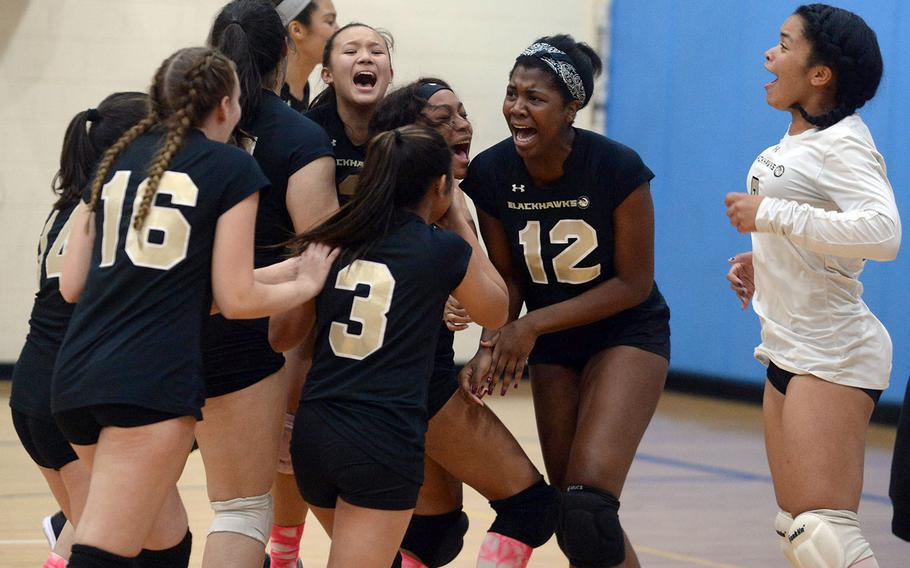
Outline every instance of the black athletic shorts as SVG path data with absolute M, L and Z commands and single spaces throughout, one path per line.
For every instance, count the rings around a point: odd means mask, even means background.
M 285 364 L 283 355 L 273 351 L 268 341 L 268 318 L 249 320 L 229 320 L 220 315 L 208 317 L 203 329 L 203 352 L 206 399 L 233 393 L 257 383 L 278 371 Z
M 789 382 L 797 374 L 792 372 L 784 370 L 776 366 L 773 362 L 769 360 L 769 364 L 766 375 L 768 380 L 776 390 L 785 395 Z M 862 388 L 861 390 L 871 397 L 874 403 L 877 404 L 882 394 L 883 390 L 868 389 Z
M 420 484 L 408 479 L 371 457 L 339 435 L 322 419 L 314 412 L 307 412 L 302 404 L 296 417 L 291 444 L 291 455 L 297 484 L 300 492 L 306 502 L 317 507 L 334 509 L 339 497 L 349 504 L 364 508 L 384 510 L 406 510 L 416 507 Z
M 127 428 L 143 426 L 181 417 L 186 415 L 160 411 L 133 405 L 121 404 L 102 404 L 62 411 L 54 414 L 55 421 L 69 443 L 76 445 L 92 445 L 97 443 L 102 428 L 109 426 Z
M 670 342 L 669 309 L 664 309 L 646 319 L 635 319 L 621 314 L 599 322 L 550 334 L 540 335 L 529 357 L 529 364 L 554 364 L 569 367 L 580 373 L 590 359 L 605 349 L 618 346 L 630 346 L 654 353 L 668 360 L 670 359 Z
M 25 450 L 36 464 L 44 468 L 58 470 L 79 458 L 58 427 L 54 422 L 40 419 L 27 415 L 12 408 L 12 419 L 15 430 Z

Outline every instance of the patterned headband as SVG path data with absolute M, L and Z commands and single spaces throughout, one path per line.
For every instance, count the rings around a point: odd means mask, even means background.
M 520 55 L 534 57 L 539 59 L 549 66 L 565 84 L 573 98 L 584 105 L 587 103 L 587 96 L 583 81 L 572 60 L 565 52 L 547 43 L 535 43 L 524 50 Z
M 287 26 L 294 19 L 310 4 L 311 0 L 283 0 L 275 8 L 281 18 L 283 26 Z

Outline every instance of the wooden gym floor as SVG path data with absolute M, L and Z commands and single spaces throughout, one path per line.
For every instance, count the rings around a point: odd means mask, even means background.
M 622 496 L 621 518 L 644 567 L 766 568 L 787 565 L 778 551 L 772 523 L 776 510 L 763 448 L 759 407 L 666 392 L 643 441 Z M 40 527 L 41 518 L 57 509 L 43 479 L 19 444 L 7 410 L 0 411 L 0 568 L 39 567 L 46 557 L 47 548 Z M 910 545 L 893 537 L 889 531 L 891 510 L 887 492 L 894 428 L 874 426 L 870 429 L 866 463 L 865 493 L 860 512 L 866 533 L 882 567 L 906 566 Z M 195 538 L 191 566 L 200 566 L 205 532 L 211 515 L 206 496 L 202 463 L 196 452 L 190 458 L 180 484 Z M 528 385 L 503 397 L 489 402 L 538 465 L 543 471 Z M 476 551 L 494 515 L 483 498 L 466 487 L 464 508 L 472 521 L 462 554 L 449 566 L 463 568 L 473 567 Z M 311 515 L 303 538 L 302 553 L 306 568 L 325 567 L 328 551 L 328 539 Z M 558 567 L 567 565 L 553 539 L 535 552 L 530 567 Z M 0 407 L 8 407 L 9 382 L 0 382 Z

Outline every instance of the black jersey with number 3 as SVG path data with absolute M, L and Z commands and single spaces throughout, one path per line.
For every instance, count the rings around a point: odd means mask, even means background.
M 568 300 L 615 276 L 614 255 L 614 210 L 637 188 L 655 177 L 634 150 L 593 132 L 575 128 L 575 136 L 570 153 L 563 165 L 565 175 L 551 185 L 539 186 L 534 183 L 510 137 L 478 155 L 470 164 L 468 174 L 461 187 L 478 208 L 501 222 L 508 238 L 512 257 L 521 271 L 524 295 L 529 311 Z M 641 304 L 615 316 L 627 321 L 668 317 L 668 309 L 655 284 L 649 297 Z M 575 333 L 597 333 L 596 329 L 609 323 L 612 317 L 597 324 L 576 329 Z
M 366 151 L 366 144 L 358 146 L 353 144 L 346 134 L 343 123 L 334 105 L 328 104 L 313 108 L 304 115 L 323 127 L 330 138 L 334 149 L 336 163 L 335 180 L 340 204 L 343 205 L 351 199 L 355 192 L 359 179 L 359 175 L 363 167 Z
M 36 295 L 29 323 L 29 333 L 13 371 L 10 407 L 32 417 L 51 420 L 50 401 L 51 382 L 55 361 L 74 308 L 73 304 L 66 303 L 59 291 L 59 277 L 62 269 L 65 246 L 71 227 L 71 214 L 76 206 L 75 202 L 63 208 L 52 210 L 46 221 L 39 240 L 38 253 L 39 288 Z
M 269 185 L 253 158 L 238 148 L 209 140 L 201 131 L 192 128 L 163 177 L 140 234 L 132 228 L 132 216 L 138 207 L 137 189 L 145 180 L 148 165 L 161 142 L 162 133 L 156 130 L 137 139 L 117 158 L 105 182 L 95 217 L 96 233 L 86 285 L 78 303 L 60 351 L 54 376 L 52 406 L 54 412 L 101 404 L 128 404 L 171 413 L 201 416 L 203 389 L 200 337 L 203 319 L 210 309 L 212 250 L 218 217 L 246 198 Z
M 433 363 L 435 344 L 446 298 L 459 285 L 465 274 L 472 250 L 470 246 L 456 234 L 427 225 L 417 215 L 402 212 L 396 229 L 372 248 L 365 257 L 352 263 L 336 262 L 316 303 L 317 331 L 313 366 L 308 375 L 301 401 L 306 411 L 316 412 L 342 436 L 375 459 L 419 484 L 423 475 L 422 456 L 427 417 L 426 408 L 427 386 Z

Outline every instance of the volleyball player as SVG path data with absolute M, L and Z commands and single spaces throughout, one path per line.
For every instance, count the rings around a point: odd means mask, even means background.
M 460 211 L 452 208 L 451 153 L 444 139 L 432 130 L 414 125 L 377 135 L 370 143 L 358 190 L 350 204 L 323 225 L 294 239 L 296 250 L 320 241 L 346 249 L 346 254 L 332 267 L 330 287 L 315 301 L 316 335 L 314 363 L 304 387 L 292 443 L 292 456 L 301 493 L 333 539 L 328 566 L 388 567 L 395 557 L 417 499 L 423 472 L 423 437 L 426 426 L 426 397 L 436 331 L 447 296 L 453 292 L 476 321 L 496 326 L 505 320 L 507 302 L 505 285 L 488 261 Z M 301 341 L 313 308 L 272 319 L 272 335 L 279 344 Z M 430 225 L 437 221 L 454 231 L 444 231 Z
M 468 520 L 462 509 L 462 481 L 473 487 L 486 497 L 497 514 L 481 548 L 477 565 L 484 568 L 501 567 L 525 567 L 534 548 L 543 544 L 553 535 L 557 511 L 557 493 L 547 484 L 511 434 L 488 407 L 472 403 L 459 391 L 454 362 L 454 330 L 467 326 L 448 309 L 446 321 L 440 323 L 432 373 L 428 391 L 428 423 L 423 483 L 416 508 L 403 542 L 404 568 L 423 566 L 433 568 L 450 563 L 461 550 Z M 464 178 L 468 169 L 473 130 L 462 101 L 447 83 L 439 79 L 423 78 L 392 92 L 382 102 L 371 120 L 371 130 L 378 132 L 415 124 L 431 127 L 445 139 L 453 156 L 453 176 L 456 182 Z M 473 228 L 473 222 L 460 191 L 456 186 L 454 198 L 461 205 L 460 210 L 467 214 L 466 222 Z
M 320 63 L 324 47 L 330 36 L 338 30 L 336 10 L 331 0 L 270 0 L 278 12 L 290 38 L 293 42 L 295 48 L 288 54 L 287 76 L 280 92 L 280 97 L 293 109 L 299 112 L 306 112 L 310 99 L 310 88 L 308 79 L 316 65 Z
M 271 498 L 268 494 L 276 474 L 276 463 L 289 392 L 299 401 L 299 387 L 291 389 L 291 374 L 301 374 L 293 368 L 281 370 L 285 359 L 268 345 L 268 320 L 234 321 L 214 316 L 205 328 L 205 356 L 207 400 L 203 420 L 197 427 L 197 436 L 206 467 L 209 496 L 217 510 L 223 503 L 244 499 L 255 505 L 263 527 L 213 526 L 214 533 L 207 541 L 204 566 L 221 566 L 228 562 L 246 566 L 261 564 L 265 544 L 272 538 L 271 567 L 282 568 L 297 566 L 303 519 L 269 518 Z M 209 42 L 234 61 L 240 78 L 243 115 L 238 127 L 242 135 L 255 142 L 251 153 L 272 185 L 262 193 L 256 220 L 256 267 L 278 264 L 284 254 L 282 244 L 297 232 L 305 230 L 338 208 L 333 176 L 335 167 L 331 143 L 320 127 L 283 103 L 278 94 L 283 83 L 288 54 L 287 33 L 278 14 L 269 3 L 259 0 L 240 0 L 228 3 L 215 18 Z M 241 471 L 235 467 L 240 460 L 249 464 Z M 288 422 L 287 444 L 291 436 Z
M 341 205 L 350 200 L 357 186 L 358 175 L 362 167 L 367 143 L 370 134 L 369 123 L 377 107 L 385 95 L 393 76 L 390 52 L 394 42 L 387 33 L 378 31 L 366 24 L 352 23 L 343 27 L 333 34 L 325 45 L 322 61 L 322 79 L 329 86 L 317 96 L 306 116 L 324 128 L 332 140 L 336 161 L 335 180 Z
M 540 38 L 518 56 L 511 72 L 502 109 L 512 136 L 475 157 L 461 186 L 477 206 L 481 232 L 492 259 L 510 288 L 510 322 L 500 329 L 485 329 L 480 349 L 461 373 L 467 388 L 481 396 L 492 393 L 501 381 L 501 395 L 518 382 L 529 362 L 537 425 L 549 481 L 562 490 L 560 518 L 556 532 L 559 545 L 574 566 L 639 566 L 617 516 L 620 494 L 639 442 L 651 418 L 664 385 L 670 352 L 669 311 L 653 279 L 653 212 L 649 182 L 654 176 L 632 149 L 594 133 L 573 127 L 576 113 L 590 101 L 601 61 L 591 48 L 565 35 Z M 528 312 L 519 318 L 522 301 Z
M 261 317 L 309 299 L 318 291 L 333 256 L 324 247 L 261 276 L 281 283 L 267 284 L 256 280 L 253 271 L 253 228 L 259 190 L 269 185 L 251 156 L 226 144 L 240 117 L 240 87 L 232 62 L 212 49 L 188 47 L 166 59 L 156 73 L 150 91 L 152 112 L 108 149 L 73 219 L 59 291 L 68 302 L 78 300 L 57 360 L 52 387 L 52 412 L 61 430 L 91 471 L 90 491 L 74 537 L 70 567 L 188 566 L 190 547 L 186 516 L 175 487 L 193 442 L 195 421 L 200 419 L 204 395 L 200 329 L 213 301 L 229 317 Z M 224 507 L 215 517 L 228 524 L 249 524 L 250 510 Z
M 13 372 L 10 402 L 14 427 L 24 448 L 39 468 L 61 509 L 74 525 L 78 520 L 88 489 L 89 473 L 55 423 L 51 413 L 51 382 L 55 361 L 73 309 L 59 293 L 59 277 L 62 270 L 63 254 L 72 226 L 70 219 L 95 166 L 105 151 L 126 131 L 148 115 L 148 96 L 142 93 L 123 92 L 109 95 L 98 106 L 76 114 L 67 127 L 60 158 L 60 166 L 51 186 L 58 197 L 46 221 L 39 240 L 38 255 L 39 289 L 36 295 L 29 323 L 29 332 Z M 68 524 L 55 543 L 44 566 L 50 568 L 64 567 L 72 539 L 72 526 Z
M 856 111 L 875 95 L 884 68 L 875 34 L 860 17 L 848 11 L 821 4 L 802 5 L 781 26 L 779 43 L 765 52 L 765 67 L 775 78 L 765 86 L 768 105 L 791 114 L 790 128 L 780 141 L 760 154 L 749 171 L 745 193 L 726 195 L 727 213 L 735 229 L 752 234 L 753 250 L 732 267 L 731 281 L 745 303 L 749 298 L 737 275 L 755 273 L 753 306 L 762 324 L 761 342 L 754 356 L 768 368 L 763 401 L 766 447 L 779 509 L 775 522 L 783 553 L 792 564 L 801 568 L 877 567 L 874 554 L 861 532 L 857 511 L 861 497 L 866 429 L 875 405 L 890 376 L 892 347 L 888 333 L 861 299 L 862 285 L 858 279 L 866 261 L 895 259 L 900 244 L 900 220 L 882 156 L 878 153 L 870 132 Z
M 910 541 L 910 382 L 906 387 L 898 425 L 891 469 L 889 492 L 893 507 L 892 526 L 892 533 L 905 541 Z

